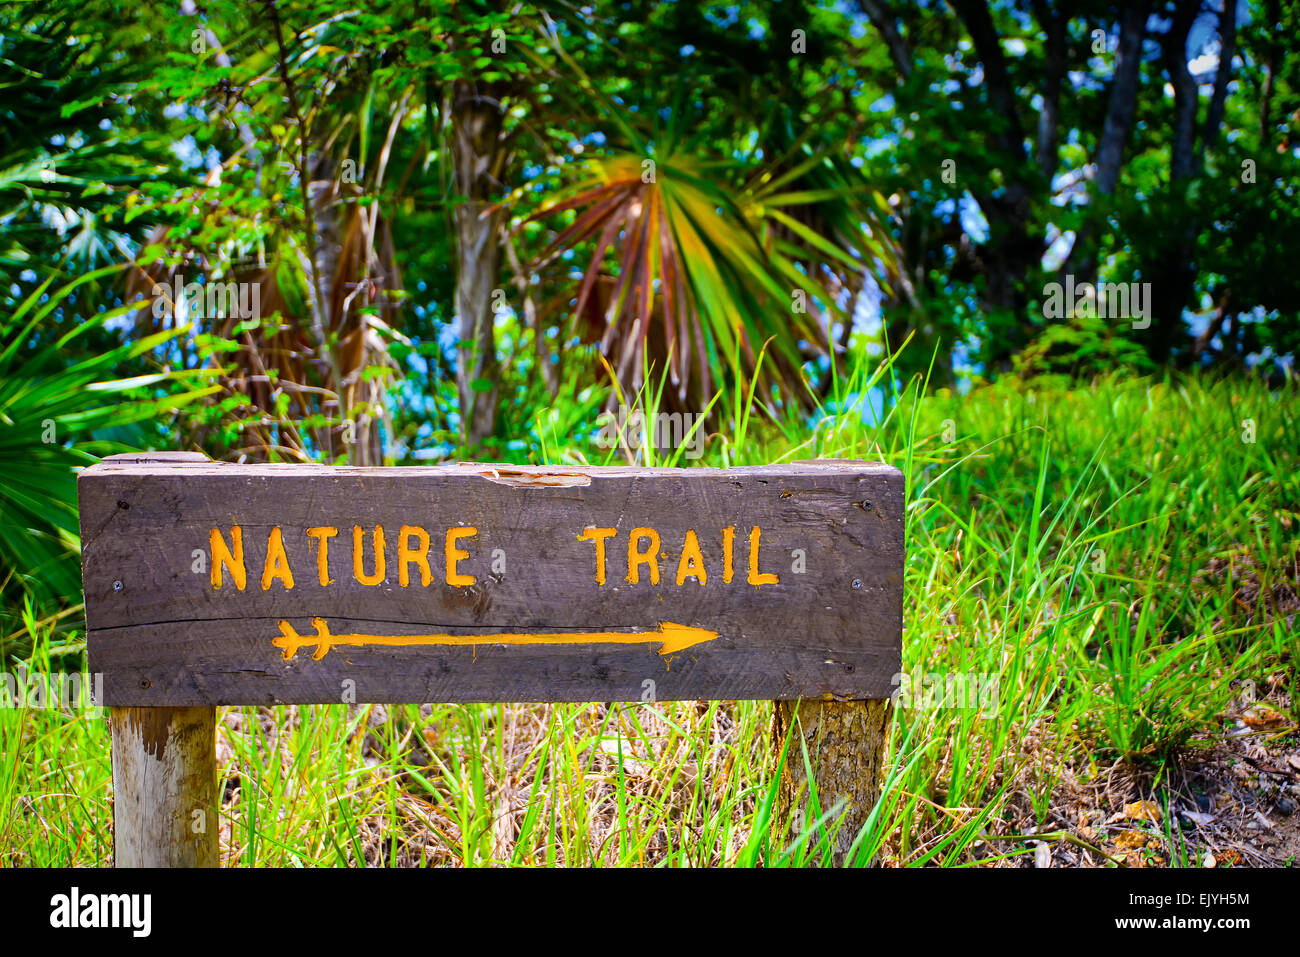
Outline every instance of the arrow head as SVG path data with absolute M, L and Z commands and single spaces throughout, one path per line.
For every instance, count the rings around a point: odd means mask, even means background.
M 662 636 L 662 642 L 659 652 L 662 656 L 675 653 L 697 644 L 713 640 L 719 637 L 719 633 L 707 629 L 670 622 L 661 622 L 659 629 Z

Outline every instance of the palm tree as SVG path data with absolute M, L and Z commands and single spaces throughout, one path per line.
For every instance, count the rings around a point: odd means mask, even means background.
M 39 284 L 0 326 L 0 570 L 0 594 L 16 584 L 18 596 L 0 603 L 0 634 L 9 635 L 24 595 L 41 607 L 53 600 L 63 607 L 79 604 L 81 588 L 75 468 L 92 464 L 104 453 L 130 450 L 130 446 L 95 434 L 111 425 L 117 433 L 134 423 L 165 420 L 171 411 L 216 390 L 191 372 L 163 370 L 119 379 L 121 369 L 140 362 L 177 333 L 167 332 L 71 360 L 82 340 L 138 307 L 131 302 L 75 324 L 71 331 L 33 349 L 39 330 L 51 324 L 54 313 L 67 309 L 71 295 L 121 270 L 119 265 L 87 274 L 55 289 L 52 276 Z
M 897 272 L 898 255 L 884 223 L 888 205 L 850 166 L 800 142 L 775 160 L 754 164 L 733 158 L 699 159 L 671 128 L 658 142 L 635 133 L 630 116 L 623 119 L 635 150 L 585 158 L 572 165 L 578 171 L 571 183 L 527 219 L 549 219 L 569 212 L 573 215 L 539 256 L 534 268 L 542 270 L 568 252 L 591 249 L 581 280 L 560 294 L 561 304 L 572 303 L 570 315 L 612 360 L 623 393 L 636 394 L 649 359 L 668 372 L 677 401 L 701 409 L 716 386 L 731 377 L 753 375 L 763 344 L 770 341 L 774 379 L 786 401 L 801 405 L 812 399 L 801 368 L 808 355 L 829 354 L 831 324 L 849 328 L 856 299 L 870 273 L 886 285 Z

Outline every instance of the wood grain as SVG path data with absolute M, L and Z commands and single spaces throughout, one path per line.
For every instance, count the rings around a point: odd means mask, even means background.
M 163 457 L 106 461 L 83 472 L 78 481 L 90 669 L 104 674 L 104 704 L 141 706 L 358 702 L 585 701 L 707 699 L 887 698 L 900 667 L 903 555 L 903 484 L 900 472 L 883 464 L 832 460 L 738 469 L 547 468 L 466 463 L 452 466 L 372 469 L 278 465 L 232 465 Z M 274 642 L 284 620 L 296 633 L 311 633 L 313 618 L 324 619 L 331 634 L 489 636 L 478 645 L 334 646 L 318 661 L 307 647 L 287 659 Z M 664 656 L 649 633 L 644 643 L 503 644 L 489 641 L 501 633 L 655 632 L 663 621 L 705 629 L 719 636 Z M 242 530 L 247 585 L 240 592 L 226 569 L 220 590 L 212 586 L 211 530 L 230 540 L 235 524 Z M 406 588 L 399 583 L 398 533 L 403 525 L 427 530 L 432 579 L 426 586 L 415 562 Z M 627 542 L 634 528 L 653 528 L 660 537 L 658 585 L 645 564 L 635 585 L 627 580 Z M 362 528 L 363 577 L 374 572 L 373 529 L 385 530 L 385 577 L 376 586 L 358 582 L 352 559 L 354 525 Z M 473 585 L 449 585 L 443 548 L 447 529 L 475 527 L 477 535 L 455 541 L 469 555 L 455 564 Z M 689 530 L 695 531 L 707 581 L 675 579 Z M 276 577 L 262 588 L 273 529 L 278 529 L 295 587 Z M 607 543 L 606 583 L 596 582 L 595 544 L 578 536 L 587 526 L 616 529 Z M 760 527 L 759 571 L 779 576 L 777 583 L 753 585 L 747 581 L 750 529 Z M 319 584 L 318 545 L 306 529 L 337 527 L 327 549 L 327 585 Z M 722 581 L 722 529 L 734 527 L 734 579 Z M 794 572 L 801 549 L 806 571 Z
M 116 867 L 218 867 L 218 832 L 215 748 L 215 711 L 212 707 L 152 708 L 115 708 L 110 711 L 112 768 L 114 791 L 114 862 Z
M 864 701 L 781 701 L 774 704 L 771 748 L 778 758 L 789 742 L 778 785 L 777 812 L 772 821 L 778 846 L 789 839 L 778 832 L 794 811 L 797 834 L 814 825 L 819 817 L 843 801 L 841 813 L 830 820 L 834 827 L 824 827 L 831 844 L 834 866 L 856 863 L 849 858 L 853 844 L 881 795 L 886 749 L 890 726 L 890 703 L 888 699 Z M 811 768 L 816 789 L 818 814 L 812 814 L 807 770 Z M 821 835 L 809 837 L 809 847 L 816 846 Z M 874 859 L 866 859 L 863 863 L 874 864 Z

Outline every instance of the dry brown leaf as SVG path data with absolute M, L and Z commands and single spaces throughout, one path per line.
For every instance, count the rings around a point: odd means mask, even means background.
M 1136 820 L 1148 820 L 1157 823 L 1160 819 L 1160 807 L 1152 801 L 1139 800 L 1125 805 L 1124 816 L 1129 819 Z
M 1126 830 L 1118 833 L 1114 839 L 1114 843 L 1118 848 L 1133 849 L 1139 849 L 1147 846 L 1148 835 L 1140 830 Z
M 1257 730 L 1273 730 L 1287 727 L 1290 723 L 1286 715 L 1261 702 L 1253 705 L 1242 714 L 1242 720 L 1251 728 Z

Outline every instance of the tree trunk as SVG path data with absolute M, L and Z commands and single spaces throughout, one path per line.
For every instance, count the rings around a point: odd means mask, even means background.
M 1106 196 L 1112 194 L 1117 184 L 1125 149 L 1136 111 L 1136 95 L 1139 84 L 1142 48 L 1146 32 L 1148 2 L 1139 2 L 1125 9 L 1121 24 L 1116 57 L 1115 70 L 1102 137 L 1098 145 L 1096 180 L 1098 192 Z
M 1044 75 L 1042 99 L 1035 150 L 1035 159 L 1040 175 L 1046 180 L 1046 188 L 1050 191 L 1052 179 L 1058 166 L 1058 150 L 1061 90 L 1067 64 L 1067 14 L 1054 12 L 1045 0 L 1035 0 L 1033 7 L 1035 16 L 1046 37 L 1046 63 Z
M 795 808 L 799 809 L 798 828 L 802 830 L 807 811 L 808 786 L 804 757 L 805 746 L 814 777 L 821 815 L 846 798 L 842 821 L 831 842 L 835 866 L 845 865 L 850 848 L 881 795 L 881 783 L 889 724 L 889 699 L 844 702 L 809 700 L 799 702 L 779 701 L 774 703 L 773 746 L 778 754 L 793 723 L 794 727 L 778 791 L 776 824 L 784 822 Z
M 913 70 L 913 62 L 910 49 L 899 33 L 896 19 L 880 0 L 859 0 L 859 6 L 872 22 L 887 45 L 891 58 L 904 81 L 910 78 Z
M 1141 57 L 1146 28 L 1148 0 L 1141 0 L 1126 9 L 1121 20 L 1115 67 L 1103 130 L 1097 147 L 1094 189 L 1098 197 L 1110 197 L 1115 190 L 1122 167 L 1125 149 L 1135 117 L 1137 92 L 1140 79 Z M 1091 204 L 1062 271 L 1074 274 L 1078 282 L 1095 283 L 1098 263 L 1097 245 L 1102 223 L 1107 212 L 1105 200 Z
M 1197 162 L 1198 174 L 1204 170 L 1204 151 L 1215 143 L 1224 113 L 1228 87 L 1232 73 L 1232 63 L 1236 47 L 1236 28 L 1237 0 L 1224 0 L 1218 26 L 1220 41 L 1219 61 L 1212 96 L 1205 120 Z
M 1146 334 L 1147 353 L 1158 363 L 1165 364 L 1184 333 L 1182 315 L 1195 283 L 1194 247 L 1196 213 L 1187 200 L 1189 186 L 1199 167 L 1196 142 L 1196 118 L 1199 101 L 1197 84 L 1189 71 L 1187 61 L 1187 39 L 1199 10 L 1197 5 L 1185 2 L 1176 9 L 1163 51 L 1174 93 L 1174 110 L 1171 149 L 1169 190 L 1176 199 L 1177 219 L 1167 225 L 1165 247 L 1152 274 L 1152 327 Z M 1231 69 L 1230 61 L 1219 66 L 1220 72 Z
M 462 438 L 470 447 L 494 433 L 498 397 L 498 373 L 494 333 L 494 292 L 497 288 L 501 262 L 500 230 L 503 211 L 485 212 L 498 196 L 508 155 L 501 137 L 503 116 L 500 101 L 483 93 L 470 81 L 458 80 L 453 84 L 451 109 L 454 173 L 460 201 L 456 208 L 458 255 L 456 306 L 460 331 L 458 378 Z M 477 390 L 472 385 L 477 381 L 488 386 Z
M 991 309 L 1004 311 L 1012 319 L 1009 329 L 994 337 L 989 362 L 996 367 L 1008 368 L 1011 356 L 1025 345 L 1035 326 L 1028 314 L 1028 300 L 1024 287 L 1026 277 L 1041 259 L 1043 244 L 1041 234 L 1030 234 L 1031 201 L 1035 192 L 1034 169 L 1025 150 L 1018 99 L 987 0 L 954 0 L 953 6 L 966 28 L 984 71 L 984 83 L 990 107 L 1000 120 L 989 127 L 989 140 L 1001 170 L 1003 188 L 971 190 L 989 225 L 988 241 L 984 247 L 986 287 L 983 299 Z
M 1280 45 L 1276 40 L 1271 40 L 1264 45 L 1265 53 L 1262 68 L 1264 75 L 1264 83 L 1260 98 L 1259 121 L 1260 144 L 1266 151 L 1272 147 L 1272 103 L 1275 91 L 1275 79 L 1277 71 L 1277 61 L 1281 52 Z M 1280 5 L 1277 0 L 1268 0 L 1265 6 L 1263 22 L 1276 25 L 1280 19 Z

